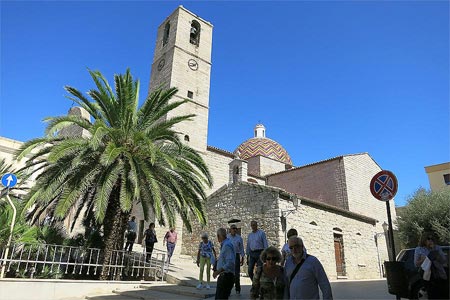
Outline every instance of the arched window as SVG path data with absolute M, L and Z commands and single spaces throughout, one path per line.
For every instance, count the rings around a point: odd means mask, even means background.
M 251 178 L 248 178 L 247 181 L 251 183 L 255 183 L 258 184 L 258 183 L 255 179 Z
M 339 227 L 335 227 L 334 226 L 333 231 L 342 232 L 342 229 L 338 228 Z
M 168 23 L 170 22 L 166 23 L 164 30 L 163 41 L 163 45 L 164 47 L 167 43 L 169 38 L 170 28 L 170 23 Z
M 314 221 L 313 221 L 308 224 L 312 225 L 317 226 L 317 223 Z
M 237 166 L 235 166 L 233 170 L 233 183 L 235 183 L 239 181 L 239 167 Z
M 185 141 L 188 142 L 190 141 L 189 135 L 185 135 L 184 138 Z
M 198 46 L 200 41 L 200 33 L 201 29 L 200 24 L 198 21 L 194 20 L 193 19 L 191 23 L 190 34 L 190 43 Z

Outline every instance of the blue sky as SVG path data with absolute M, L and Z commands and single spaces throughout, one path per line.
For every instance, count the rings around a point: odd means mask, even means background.
M 210 102 L 209 145 L 232 151 L 243 141 L 253 136 L 253 128 L 260 121 L 267 127 L 267 136 L 279 142 L 289 152 L 295 165 L 299 166 L 341 155 L 368 152 L 382 168 L 393 171 L 399 180 L 399 189 L 396 199 L 396 205 L 404 205 L 407 196 L 420 187 L 430 188 L 424 167 L 450 161 L 449 126 L 449 3 L 445 1 L 287 1 L 205 2 L 145 1 L 129 2 L 1 1 L 1 38 L 0 135 L 22 141 L 43 135 L 45 125 L 42 121 L 43 117 L 65 115 L 72 104 L 65 96 L 64 85 L 70 85 L 84 91 L 94 87 L 86 69 L 100 70 L 111 82 L 114 73 L 123 73 L 129 66 L 134 76 L 141 80 L 141 100 L 147 92 L 157 27 L 180 4 L 214 24 Z

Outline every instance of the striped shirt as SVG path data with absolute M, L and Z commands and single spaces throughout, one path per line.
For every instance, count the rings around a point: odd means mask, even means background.
M 267 249 L 266 248 L 268 247 L 268 243 L 265 232 L 259 229 L 255 232 L 250 232 L 248 236 L 247 243 L 246 252 L 248 256 L 250 252 L 250 251 Z

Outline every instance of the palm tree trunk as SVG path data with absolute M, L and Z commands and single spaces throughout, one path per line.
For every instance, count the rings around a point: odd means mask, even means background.
M 120 207 L 119 197 L 120 189 L 120 184 L 118 184 L 111 193 L 103 225 L 104 235 L 104 257 L 102 271 L 100 278 L 101 280 L 116 279 L 114 280 L 120 279 L 121 274 L 116 274 L 116 278 L 113 278 L 114 275 L 107 265 L 115 262 L 117 253 L 114 253 L 114 250 L 123 250 L 124 242 L 123 238 L 130 212 L 123 212 Z M 122 259 L 118 260 L 122 262 Z

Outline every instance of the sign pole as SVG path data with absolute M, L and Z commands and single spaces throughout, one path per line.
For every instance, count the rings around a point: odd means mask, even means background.
M 392 261 L 396 261 L 396 253 L 394 241 L 393 229 L 391 217 L 390 205 L 389 201 L 386 201 L 386 206 L 388 221 L 389 228 L 388 229 L 391 246 L 392 252 Z
M 14 174 L 10 173 L 5 173 L 1 178 L 1 184 L 6 187 L 3 189 L 1 193 L 1 198 L 5 193 L 7 199 L 13 210 L 13 215 L 10 227 L 10 231 L 9 236 L 4 255 L 0 272 L 0 279 L 4 278 L 5 271 L 6 267 L 6 262 L 8 258 L 9 250 L 11 246 L 11 244 L 13 233 L 16 217 L 17 212 L 16 208 L 11 200 L 9 196 L 9 192 L 10 188 L 11 188 L 17 184 L 17 178 Z
M 391 254 L 390 259 L 391 263 L 395 263 L 396 259 L 396 255 L 393 230 L 389 200 L 393 199 L 397 192 L 398 186 L 398 182 L 396 176 L 391 172 L 387 170 L 382 170 L 375 175 L 372 179 L 370 183 L 370 190 L 373 196 L 377 199 L 386 202 L 386 206 L 388 222 L 388 231 L 389 239 L 391 246 Z M 399 300 L 400 296 L 396 294 L 396 299 Z M 386 261 L 385 264 L 386 267 Z

